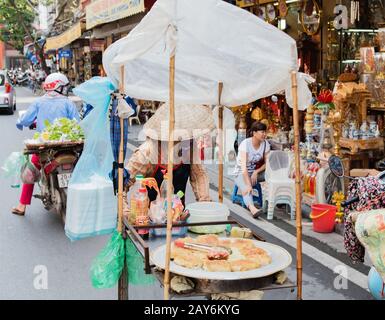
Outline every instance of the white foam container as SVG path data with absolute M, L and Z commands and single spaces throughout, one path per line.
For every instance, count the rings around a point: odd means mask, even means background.
M 217 202 L 196 202 L 186 205 L 186 209 L 189 210 L 190 216 L 188 220 L 189 223 L 207 222 L 220 221 L 224 221 L 228 220 L 228 216 L 231 214 L 227 206 L 221 203 Z M 189 227 L 189 230 L 196 233 L 220 233 L 226 230 L 226 224 L 222 225 L 198 226 Z

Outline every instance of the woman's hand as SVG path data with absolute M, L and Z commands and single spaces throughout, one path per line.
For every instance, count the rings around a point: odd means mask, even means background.
M 250 178 L 251 180 L 252 186 L 255 186 L 257 182 L 259 171 L 260 170 L 255 170 L 251 176 Z
M 244 191 L 242 193 L 243 196 L 245 196 L 249 194 L 251 194 L 252 190 L 252 186 L 248 185 Z

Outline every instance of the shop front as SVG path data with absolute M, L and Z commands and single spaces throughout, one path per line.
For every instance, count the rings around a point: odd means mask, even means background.
M 328 159 L 333 155 L 339 156 L 343 162 L 346 174 L 351 176 L 372 174 L 384 170 L 385 104 L 385 13 L 376 1 L 322 1 L 314 0 L 286 2 L 286 1 L 237 1 L 236 4 L 281 29 L 297 41 L 299 69 L 317 80 L 310 85 L 313 95 L 313 105 L 300 115 L 301 139 L 302 205 L 311 207 L 319 203 L 336 204 L 349 196 L 349 180 L 334 176 L 329 168 Z M 292 129 L 293 117 L 282 93 L 278 92 L 275 95 L 263 98 L 248 105 L 233 107 L 236 117 L 236 128 L 238 132 L 238 144 L 246 137 L 246 133 L 253 121 L 266 123 L 268 139 L 273 149 L 291 151 L 294 139 L 294 134 Z M 336 222 L 343 222 L 340 217 Z

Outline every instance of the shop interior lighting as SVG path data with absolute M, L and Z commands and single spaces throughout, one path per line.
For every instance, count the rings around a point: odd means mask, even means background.
M 349 29 L 345 31 L 349 32 L 358 33 L 360 32 L 361 33 L 371 33 L 378 32 L 378 30 L 370 29 Z
M 278 21 L 278 29 L 283 30 L 285 30 L 287 26 L 286 21 L 286 19 L 284 18 L 280 19 Z
M 341 62 L 343 63 L 359 63 L 362 61 L 360 60 L 352 59 L 350 60 L 345 60 Z
M 300 0 L 287 0 L 286 3 L 287 4 L 295 3 L 299 1 Z M 277 6 L 278 6 L 278 2 L 275 2 L 274 5 Z

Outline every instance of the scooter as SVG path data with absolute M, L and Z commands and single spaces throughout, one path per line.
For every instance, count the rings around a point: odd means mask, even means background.
M 22 86 L 27 86 L 29 82 L 29 77 L 27 73 L 20 73 L 17 77 L 17 85 Z
M 80 143 L 62 144 L 39 145 L 34 148 L 29 148 L 24 151 L 24 154 L 36 154 L 40 157 L 41 173 L 41 178 L 39 184 L 40 190 L 40 194 L 35 194 L 34 197 L 41 200 L 46 210 L 53 210 L 60 215 L 63 224 L 65 226 L 67 201 L 67 188 L 73 171 L 83 149 L 83 144 L 81 141 Z M 29 128 L 33 130 L 33 125 Z

